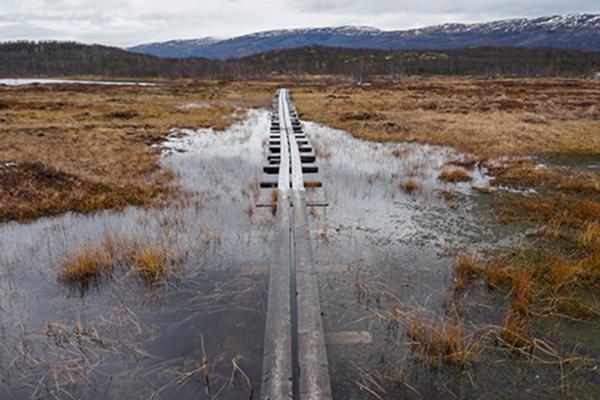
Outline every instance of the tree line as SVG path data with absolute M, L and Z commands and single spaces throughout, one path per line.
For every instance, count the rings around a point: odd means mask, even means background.
M 358 81 L 367 81 L 374 76 L 397 79 L 407 75 L 418 75 L 533 76 L 591 76 L 600 70 L 600 52 L 590 52 L 545 48 L 523 48 L 483 47 L 429 51 L 387 51 L 363 49 L 335 48 L 316 46 L 294 49 L 272 51 L 243 58 L 223 61 L 200 58 L 169 59 L 129 52 L 118 48 L 96 45 L 85 45 L 80 43 L 47 41 L 43 42 L 20 41 L 0 43 L 0 77 L 7 78 L 50 76 L 97 75 L 111 77 L 154 77 L 208 79 L 268 79 L 275 75 L 330 75 L 351 76 Z

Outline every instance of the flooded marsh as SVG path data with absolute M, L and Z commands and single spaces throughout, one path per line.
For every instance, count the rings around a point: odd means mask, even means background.
M 600 388 L 600 348 L 596 339 L 600 331 L 598 195 L 596 157 L 482 156 L 442 144 L 363 140 L 346 131 L 305 120 L 301 124 L 318 160 L 320 187 L 307 187 L 308 217 L 320 297 L 333 395 L 334 399 L 459 398 L 469 399 L 556 398 L 595 399 Z M 118 207 L 97 206 L 93 211 L 51 213 L 25 221 L 7 220 L 0 225 L 0 398 L 259 399 L 269 276 L 278 192 L 261 186 L 271 119 L 269 112 L 250 103 L 272 88 L 265 84 L 248 104 L 235 91 L 235 83 L 220 84 L 228 87 L 227 104 L 188 94 L 167 107 L 179 113 L 210 113 L 223 106 L 230 118 L 227 123 L 197 122 L 205 116 L 188 114 L 185 125 L 162 125 L 145 144 L 144 154 L 156 157 L 157 168 L 170 176 L 159 183 L 165 196 L 160 201 L 120 202 Z M 364 113 L 344 114 L 350 125 L 363 123 Z M 0 164 L 0 178 L 15 166 L 8 159 Z M 74 182 L 77 173 L 71 164 L 67 181 Z M 144 182 L 154 175 L 140 174 L 135 182 Z M 152 87 L 107 90 L 158 90 Z M 114 186 L 127 188 L 128 177 Z
M 199 392 L 208 397 L 250 398 L 255 391 L 261 364 L 266 274 L 251 273 L 252 269 L 266 264 L 270 218 L 258 215 L 249 219 L 240 206 L 249 197 L 256 202 L 251 182 L 257 181 L 261 173 L 261 141 L 268 124 L 266 112 L 252 112 L 246 121 L 222 133 L 204 130 L 176 135 L 162 146 L 162 163 L 175 171 L 184 193 L 180 199 L 160 208 L 127 208 L 121 212 L 107 211 L 91 215 L 67 214 L 26 224 L 8 223 L 1 227 L 2 306 L 3 347 L 2 381 L 5 390 L 13 398 L 47 397 L 122 398 L 196 398 Z M 238 152 L 228 150 L 237 146 Z

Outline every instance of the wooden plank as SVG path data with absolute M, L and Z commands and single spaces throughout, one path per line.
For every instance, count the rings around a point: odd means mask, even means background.
M 339 331 L 337 332 L 330 332 L 326 334 L 326 341 L 327 345 L 347 345 L 364 344 L 368 344 L 372 343 L 372 337 L 370 331 Z
M 294 108 L 290 101 L 288 91 L 282 88 L 278 94 L 278 109 L 280 136 L 280 159 L 269 156 L 269 162 L 277 160 L 279 164 L 277 186 L 277 221 L 273 232 L 272 246 L 273 256 L 269 274 L 269 289 L 265 333 L 262 378 L 260 398 L 264 400 L 292 399 L 297 400 L 328 400 L 332 398 L 316 272 L 314 264 L 308 224 L 305 184 L 303 177 L 303 165 L 317 160 L 314 154 L 300 153 L 298 140 L 309 145 L 305 138 L 297 139 L 292 125 L 299 125 L 299 121 L 291 121 L 296 117 Z M 319 171 L 317 166 L 304 165 L 307 172 Z M 275 171 L 267 166 L 267 170 Z

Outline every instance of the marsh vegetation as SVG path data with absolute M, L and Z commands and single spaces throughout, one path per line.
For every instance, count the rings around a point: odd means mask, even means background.
M 323 188 L 307 187 L 307 199 L 330 206 L 310 208 L 310 226 L 318 267 L 326 332 L 360 338 L 360 342 L 330 342 L 328 352 L 334 394 L 342 399 L 441 398 L 595 398 L 600 383 L 597 335 L 600 330 L 600 146 L 597 84 L 582 80 L 422 78 L 381 86 L 326 85 L 318 81 L 288 83 L 319 162 Z M 3 345 L 0 349 L 2 386 L 15 398 L 81 397 L 90 398 L 255 398 L 259 390 L 271 227 L 277 212 L 277 192 L 259 189 L 269 117 L 262 109 L 271 102 L 275 83 L 177 81 L 151 87 L 29 86 L 0 89 L 1 148 L 0 165 L 0 262 Z

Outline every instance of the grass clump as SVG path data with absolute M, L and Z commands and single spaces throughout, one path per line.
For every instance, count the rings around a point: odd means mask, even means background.
M 405 156 L 411 151 L 406 147 L 397 147 L 399 148 L 394 148 L 391 152 L 391 154 L 395 157 L 400 158 Z
M 595 253 L 600 253 L 600 221 L 591 221 L 586 223 L 576 239 L 576 242 L 578 246 L 590 252 Z
M 171 256 L 165 247 L 161 246 L 146 245 L 142 246 L 136 240 L 128 239 L 116 241 L 109 236 L 99 245 L 87 245 L 78 250 L 72 257 L 64 261 L 59 267 L 57 273 L 57 281 L 79 289 L 82 293 L 92 286 L 101 282 L 104 278 L 113 277 L 115 272 L 119 269 L 131 270 L 142 280 L 150 284 L 154 284 L 165 280 L 175 275 L 176 270 L 172 266 L 172 260 Z
M 490 290 L 499 288 L 509 282 L 511 278 L 511 274 L 508 268 L 508 266 L 499 260 L 492 260 L 486 267 L 483 272 L 482 275 L 486 281 L 487 285 Z
M 446 168 L 439 175 L 438 179 L 443 181 L 453 183 L 464 182 L 468 182 L 472 180 L 472 177 L 464 169 L 458 168 Z
M 476 254 L 471 252 L 461 254 L 456 258 L 455 265 L 455 272 L 454 287 L 456 290 L 460 290 L 464 288 L 467 284 L 471 282 L 473 278 L 477 276 L 481 273 L 481 269 L 479 266 L 478 258 Z
M 57 274 L 57 280 L 60 282 L 76 288 L 83 292 L 93 285 L 99 283 L 103 277 L 112 275 L 115 267 L 116 259 L 114 255 L 114 244 L 111 238 L 107 238 L 102 245 L 88 245 L 77 251 L 73 257 L 64 261 L 59 267 Z
M 83 290 L 91 284 L 100 280 L 103 270 L 103 265 L 98 253 L 95 251 L 79 251 L 72 260 L 68 260 L 60 266 L 58 273 L 58 280 L 65 283 L 76 286 Z
M 400 185 L 402 190 L 409 194 L 412 194 L 422 188 L 420 184 L 419 183 L 412 180 L 408 180 L 410 181 L 405 182 Z
M 529 306 L 533 291 L 532 273 L 525 266 L 516 270 L 512 275 L 512 299 L 511 303 L 512 309 L 522 315 L 528 315 L 530 311 Z
M 527 320 L 521 315 L 510 310 L 507 314 L 503 321 L 500 334 L 500 338 L 507 344 L 512 347 L 523 347 L 529 344 L 528 335 L 528 329 Z
M 141 279 L 150 284 L 153 284 L 159 281 L 163 280 L 169 276 L 167 251 L 161 247 L 153 247 L 149 246 L 136 251 L 134 262 L 134 270 Z
M 431 365 L 436 366 L 442 363 L 456 366 L 463 369 L 469 362 L 474 360 L 478 344 L 472 335 L 466 334 L 463 325 L 452 319 L 445 320 L 441 319 L 436 322 L 427 322 L 418 316 L 414 316 L 410 322 L 408 329 L 408 336 L 413 340 L 412 349 L 415 354 L 421 357 Z
M 271 209 L 272 215 L 274 215 L 275 216 L 277 212 L 278 202 L 278 190 L 276 189 L 272 189 L 270 197 L 271 197 Z

